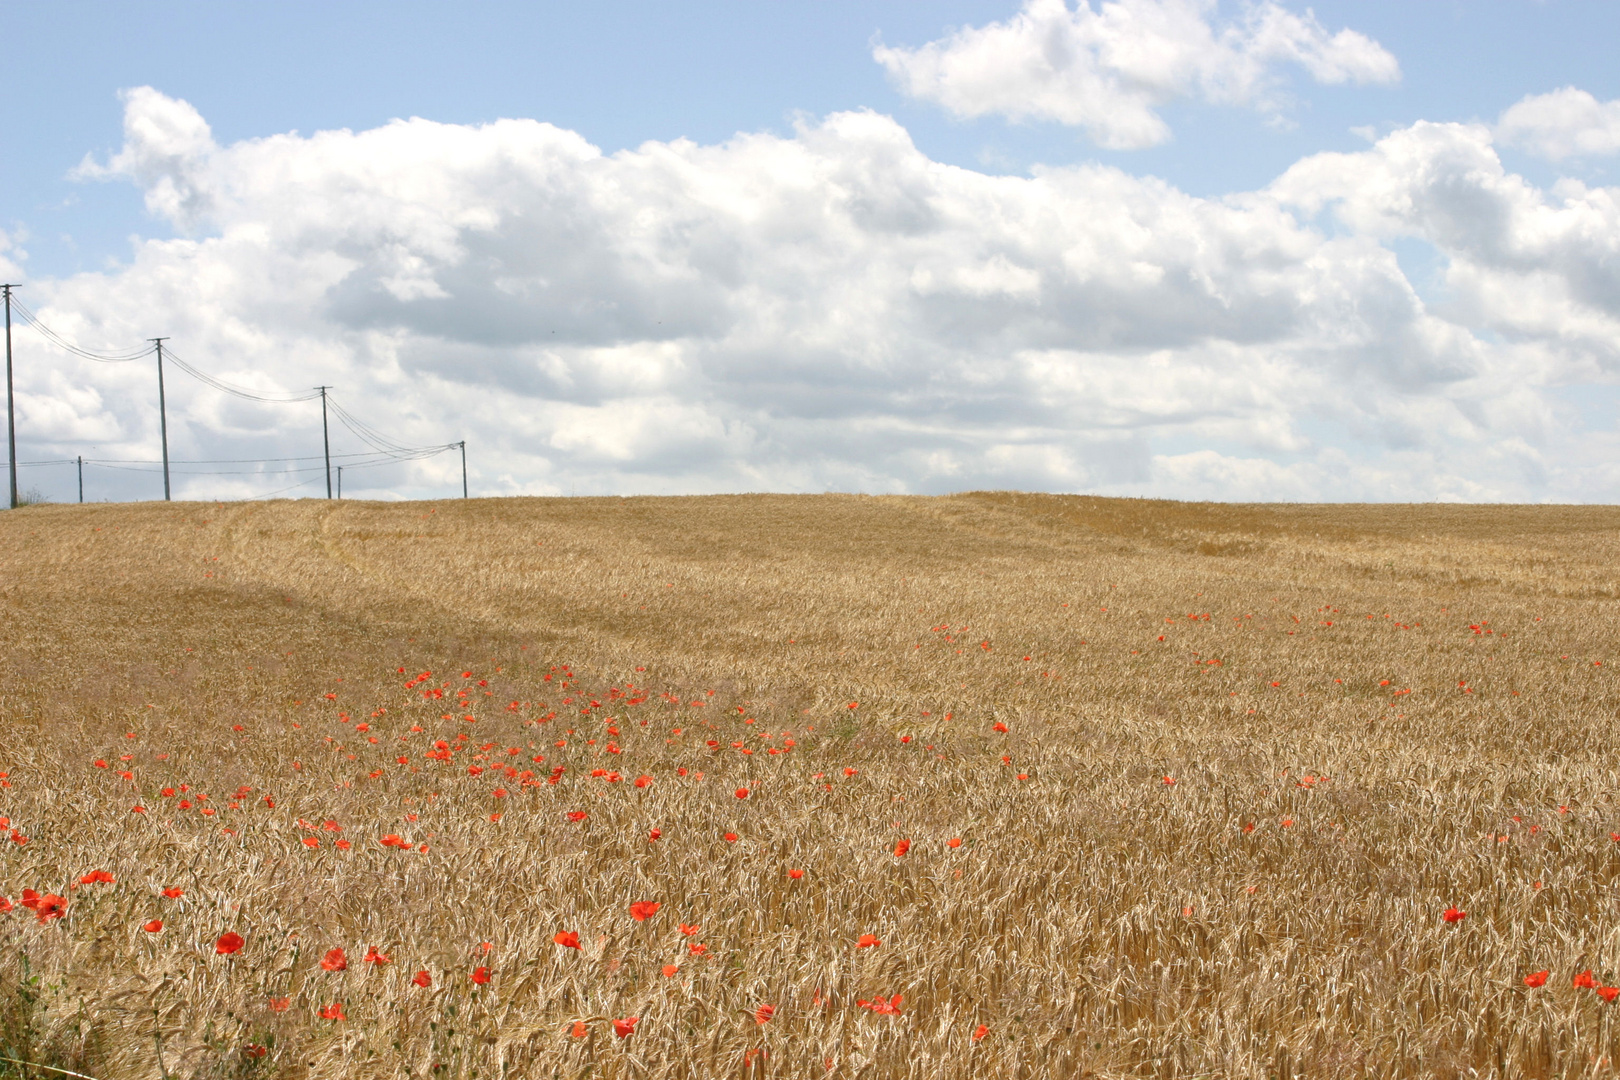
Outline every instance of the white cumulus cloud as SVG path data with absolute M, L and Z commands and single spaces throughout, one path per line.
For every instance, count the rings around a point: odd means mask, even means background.
M 1167 141 L 1171 132 L 1157 110 L 1178 99 L 1195 98 L 1221 104 L 1257 106 L 1272 112 L 1278 107 L 1278 66 L 1293 63 L 1321 83 L 1386 83 L 1399 80 L 1399 62 L 1377 42 L 1349 28 L 1330 34 L 1309 11 L 1301 16 L 1270 0 L 1248 5 L 1236 19 L 1219 20 L 1215 0 L 1107 0 L 1094 9 L 1089 0 L 1026 0 L 1023 10 L 1007 21 L 961 29 L 942 39 L 914 48 L 878 45 L 873 53 L 906 95 L 938 103 L 959 117 L 998 115 L 1015 120 L 1045 120 L 1080 127 L 1099 145 L 1116 149 L 1142 148 Z
M 141 241 L 126 266 L 31 284 L 26 295 L 45 321 L 89 348 L 120 347 L 163 333 L 183 358 L 237 384 L 294 389 L 327 383 L 350 409 L 405 444 L 466 440 L 476 492 L 928 491 L 1012 487 L 1205 497 L 1577 499 L 1620 498 L 1612 437 L 1586 433 L 1560 386 L 1611 388 L 1620 380 L 1620 190 L 1568 184 L 1546 191 L 1503 169 L 1484 126 L 1415 124 L 1358 153 L 1310 156 L 1264 190 L 1200 199 L 1161 181 L 1094 164 L 1000 177 L 931 161 L 893 119 L 867 112 L 836 113 L 783 136 L 745 133 L 717 146 L 676 140 L 605 155 L 576 133 L 528 119 L 465 127 L 412 118 L 371 129 L 215 143 L 191 107 L 151 90 L 127 95 L 125 146 L 98 170 L 139 183 L 156 209 L 192 231 L 181 239 Z M 106 453 L 153 455 L 157 423 L 150 361 L 104 369 L 50 354 L 29 339 L 19 366 L 23 431 L 39 454 L 74 456 L 90 438 Z M 170 430 L 176 458 L 239 458 L 319 452 L 319 406 L 242 403 L 170 374 Z M 459 493 L 459 458 L 443 457 L 343 479 L 346 494 Z M 1447 300 L 1432 308 L 1405 277 L 1391 243 L 1428 243 L 1444 257 Z M 182 476 L 182 495 L 246 495 L 271 489 L 267 476 Z M 361 448 L 337 428 L 340 449 Z
M 1496 137 L 1505 144 L 1517 146 L 1537 155 L 1555 161 L 1576 157 L 1609 155 L 1620 151 L 1620 100 L 1600 102 L 1589 92 L 1573 87 L 1566 87 L 1546 94 L 1529 95 L 1503 112 L 1496 127 Z

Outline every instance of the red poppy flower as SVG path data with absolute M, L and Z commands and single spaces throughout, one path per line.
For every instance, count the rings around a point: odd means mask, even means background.
M 661 906 L 660 902 L 648 902 L 644 901 L 632 903 L 629 909 L 631 915 L 638 922 L 644 921 L 657 913 Z
M 473 983 L 479 985 L 487 984 L 491 979 L 491 974 L 488 968 L 482 966 L 475 969 L 471 974 L 470 978 Z
M 325 970 L 331 972 L 344 971 L 347 967 L 347 959 L 343 949 L 339 947 L 335 947 L 326 953 L 319 965 Z
M 1466 918 L 1466 912 L 1459 910 L 1453 905 L 1443 912 L 1442 917 L 1447 923 L 1454 924 L 1461 921 Z
M 754 1014 L 757 1023 L 763 1025 L 771 1019 L 775 1011 L 774 1005 L 764 1004 L 759 1007 Z
M 1620 996 L 1620 987 L 1604 986 L 1600 986 L 1596 988 L 1596 993 L 1607 1002 L 1613 1002 L 1617 996 Z
M 902 839 L 897 844 L 893 853 L 895 857 L 902 857 L 906 855 L 911 845 L 910 839 Z
M 689 946 L 689 954 L 696 956 L 704 955 L 707 951 L 707 945 L 701 944 L 694 944 Z
M 423 970 L 416 973 L 411 982 L 418 987 L 426 988 L 430 987 L 432 983 L 432 978 L 429 971 Z
M 1005 733 L 1009 730 L 1007 725 L 1004 722 L 998 721 L 993 726 L 993 731 L 1000 733 Z
M 1543 970 L 1526 976 L 1523 981 L 1526 986 L 1533 988 L 1537 988 L 1546 984 L 1550 974 L 1550 970 Z
M 237 952 L 245 945 L 245 940 L 238 934 L 233 931 L 224 933 L 216 942 L 216 953 L 220 955 L 229 955 Z
M 972 1038 L 974 1042 L 980 1041 L 988 1035 L 989 1031 L 988 1027 L 981 1023 L 972 1034 Z
M 635 1026 L 639 1021 L 639 1016 L 614 1020 L 612 1025 L 615 1035 L 622 1040 L 634 1033 Z
M 268 1000 L 268 1007 L 274 1012 L 284 1012 L 288 1010 L 290 1006 L 290 997 L 273 997 Z
M 748 797 L 750 793 L 748 788 L 740 787 L 734 793 L 736 798 L 740 800 Z
M 725 840 L 730 843 L 735 843 L 738 839 L 738 835 L 732 832 L 728 832 L 723 835 Z
M 588 1033 L 588 1029 L 586 1025 L 583 1021 L 577 1020 L 573 1022 L 571 1030 L 571 1036 L 575 1038 L 584 1038 Z
M 24 890 L 23 905 L 33 909 L 40 924 L 44 924 L 50 920 L 64 917 L 67 899 L 57 894 L 38 894 L 30 890 Z
M 634 782 L 634 786 L 639 789 L 647 788 L 653 782 L 653 778 L 647 775 L 637 776 Z
M 304 837 L 301 842 L 307 847 L 312 849 L 320 847 L 318 838 L 312 837 Z
M 868 933 L 861 935 L 857 942 L 856 948 L 867 948 L 881 946 L 881 941 L 874 935 Z
M 902 995 L 894 995 L 891 1000 L 886 1001 L 880 996 L 872 1001 L 858 1000 L 856 1006 L 866 1008 L 877 1014 L 894 1015 L 899 1015 L 901 1011 L 900 1007 L 902 1000 Z
M 1597 984 L 1590 968 L 1578 974 L 1572 979 L 1572 985 L 1576 988 L 1596 988 Z
M 650 830 L 648 837 L 649 841 L 658 841 L 661 837 L 661 830 L 657 828 L 654 828 Z
M 663 969 L 664 971 L 664 978 L 671 979 L 675 978 L 675 973 L 681 969 L 673 964 L 665 964 Z
M 588 813 L 581 811 L 572 811 L 567 813 L 566 817 L 571 822 L 580 822 L 584 820 L 588 817 Z
M 114 876 L 109 872 L 105 870 L 96 870 L 82 876 L 80 880 L 80 884 L 92 884 L 101 883 L 110 884 L 115 882 Z
M 340 1001 L 336 1001 L 331 1004 L 319 1010 L 319 1016 L 324 1019 L 333 1020 L 345 1020 L 346 1017 L 343 1011 L 343 1003 Z
M 161 920 L 151 920 L 143 925 L 143 930 L 149 933 L 159 933 L 163 928 L 163 924 Z
M 379 952 L 375 946 L 368 946 L 367 952 L 363 958 L 363 962 L 369 963 L 380 966 L 391 962 L 391 958 L 388 956 Z
M 563 947 L 579 950 L 581 947 L 578 933 L 574 931 L 564 931 L 556 934 L 553 939 L 556 944 Z
M 962 844 L 962 840 L 958 836 L 947 840 L 947 846 L 953 849 L 960 848 Z
M 791 879 L 796 880 L 802 879 L 804 872 L 802 869 L 794 868 L 788 869 L 788 874 Z

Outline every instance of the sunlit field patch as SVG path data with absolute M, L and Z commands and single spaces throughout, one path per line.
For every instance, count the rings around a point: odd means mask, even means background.
M 1609 1075 L 1620 1056 L 1620 807 L 1615 807 L 1620 513 L 1607 508 L 1251 507 L 981 493 L 947 498 L 753 497 L 33 507 L 0 515 L 0 1050 L 0 1075 L 46 1076 L 21 1061 L 95 1077 L 298 1076 L 888 1077 Z

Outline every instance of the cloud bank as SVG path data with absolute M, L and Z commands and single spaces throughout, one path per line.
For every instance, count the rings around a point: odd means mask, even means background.
M 790 135 L 744 134 L 718 145 L 660 141 L 606 156 L 576 133 L 527 119 L 463 127 L 413 118 L 369 130 L 290 134 L 219 145 L 192 106 L 145 87 L 126 94 L 124 147 L 90 172 L 134 182 L 185 237 L 139 242 L 128 265 L 28 287 L 42 318 L 86 346 L 122 346 L 161 333 L 190 361 L 234 382 L 297 389 L 326 382 L 358 413 L 410 444 L 468 438 L 474 493 L 809 491 L 929 492 L 1005 486 L 1201 498 L 1591 500 L 1620 498 L 1620 439 L 1590 411 L 1620 380 L 1620 191 L 1565 181 L 1546 191 L 1503 169 L 1487 126 L 1418 123 L 1358 153 L 1306 157 L 1265 189 L 1209 200 L 1109 167 L 1042 168 L 1027 177 L 990 175 L 929 160 L 892 118 L 857 110 L 805 123 Z M 156 448 L 153 378 L 145 363 L 105 369 L 53 356 L 33 342 L 19 367 L 23 431 L 56 453 Z M 170 378 L 171 432 L 177 458 L 319 451 L 317 405 L 255 406 Z M 382 484 L 345 476 L 345 493 L 446 494 L 459 488 L 459 463 L 443 458 L 403 467 Z M 200 475 L 182 480 L 182 496 L 243 495 L 266 490 L 262 480 Z M 1394 252 L 1407 243 L 1438 252 L 1440 279 L 1415 289 Z
M 1282 104 L 1277 67 L 1297 64 L 1319 83 L 1387 83 L 1399 80 L 1399 62 L 1376 42 L 1348 28 L 1330 35 L 1309 11 L 1301 17 L 1272 2 L 1250 5 L 1239 20 L 1217 21 L 1215 0 L 1110 0 L 1094 10 L 1088 0 L 1071 9 L 1066 0 L 1027 0 L 1021 11 L 1010 20 L 962 30 L 918 48 L 877 46 L 874 55 L 904 94 L 940 104 L 957 117 L 1001 116 L 1014 120 L 1042 120 L 1080 127 L 1098 144 L 1113 149 L 1137 149 L 1165 142 L 1172 134 L 1157 110 L 1178 99 L 1194 98 L 1218 104 L 1255 106 L 1275 116 Z

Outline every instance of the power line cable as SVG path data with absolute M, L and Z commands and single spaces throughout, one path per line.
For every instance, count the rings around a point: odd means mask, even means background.
M 50 343 L 76 356 L 102 363 L 123 363 L 139 359 L 152 354 L 156 350 L 150 343 L 138 349 L 115 353 L 99 353 L 79 347 L 43 323 L 29 308 L 13 297 L 12 304 L 24 323 L 36 330 Z
M 243 399 L 271 403 L 293 403 L 311 400 L 321 395 L 318 390 L 295 392 L 261 392 L 238 386 L 210 375 L 191 365 L 175 353 L 172 348 L 165 348 L 165 357 L 192 377 L 217 390 Z
M 459 443 L 436 444 L 425 446 L 409 446 L 401 444 L 371 426 L 364 423 L 342 408 L 340 404 L 333 404 L 334 412 L 339 418 L 355 435 L 380 453 L 414 455 L 425 452 L 430 454 L 457 447 Z

